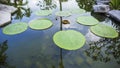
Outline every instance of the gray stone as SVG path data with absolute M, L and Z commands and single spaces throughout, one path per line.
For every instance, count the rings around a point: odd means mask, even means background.
M 94 12 L 101 13 L 105 13 L 109 11 L 110 10 L 109 5 L 93 5 L 93 8 Z
M 110 1 L 111 0 L 96 0 L 96 2 L 98 5 L 103 4 L 107 4 L 108 5 Z
M 112 10 L 107 13 L 111 16 L 109 17 L 111 17 L 116 20 L 120 22 L 120 10 Z
M 6 12 L 13 13 L 18 10 L 16 9 L 18 8 L 14 8 L 16 7 L 6 5 L 0 4 L 0 11 L 5 11 Z
M 11 13 L 3 11 L 0 11 L 0 27 L 4 25 L 9 23 L 11 20 Z

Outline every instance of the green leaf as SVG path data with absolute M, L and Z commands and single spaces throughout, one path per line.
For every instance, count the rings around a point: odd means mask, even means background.
M 28 26 L 27 23 L 22 22 L 18 22 L 20 23 L 11 24 L 3 28 L 3 33 L 9 35 L 13 35 L 21 33 L 25 31 L 25 29 L 26 31 Z
M 71 9 L 70 12 L 74 14 L 81 14 L 87 12 L 83 9 Z
M 52 14 L 52 10 L 38 10 L 40 11 L 36 11 L 35 14 L 39 16 L 46 16 Z
M 99 21 L 93 17 L 91 16 L 81 16 L 77 18 L 77 22 L 84 25 L 95 25 L 99 23 Z
M 75 50 L 81 48 L 85 43 L 86 39 L 85 38 L 81 33 L 74 30 L 67 30 L 65 31 L 60 31 L 56 33 L 55 34 L 53 37 L 53 39 L 56 45 L 60 47 L 61 48 L 68 50 Z
M 72 14 L 68 11 L 59 11 L 54 14 L 57 16 L 70 16 Z
M 93 26 L 90 28 L 93 33 L 99 36 L 109 38 L 114 38 L 118 37 L 118 32 L 116 30 L 109 26 L 107 26 L 103 24 L 98 24 L 94 26 Z
M 36 19 L 29 22 L 29 27 L 32 29 L 39 30 L 46 29 L 52 26 L 53 24 L 50 20 L 46 18 L 41 18 L 43 19 Z

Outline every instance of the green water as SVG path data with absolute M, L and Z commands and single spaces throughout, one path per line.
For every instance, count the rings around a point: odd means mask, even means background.
M 24 32 L 20 34 L 10 36 L 2 33 L 2 26 L 0 29 L 0 44 L 8 47 L 4 48 L 5 52 L 5 56 L 2 56 L 6 59 L 1 63 L 0 64 L 0 68 L 119 68 L 120 64 L 120 37 L 113 39 L 109 39 L 98 37 L 93 34 L 89 31 L 89 27 L 91 26 L 86 26 L 79 24 L 76 22 L 76 18 L 82 15 L 91 15 L 98 19 L 100 22 L 105 24 L 111 26 L 119 32 L 120 31 L 120 27 L 118 23 L 105 16 L 103 15 L 105 14 L 97 14 L 90 12 L 92 11 L 91 6 L 93 3 L 90 2 L 90 5 L 86 5 L 84 1 L 78 0 L 62 0 L 62 7 L 60 8 L 60 5 L 59 0 L 44 0 L 44 3 L 43 0 L 28 0 L 28 3 L 24 4 L 22 4 L 26 2 L 26 0 L 24 0 L 18 4 L 12 4 L 10 5 L 16 6 L 20 6 L 22 7 L 18 7 L 18 11 L 17 12 L 13 14 L 11 23 L 22 22 L 27 22 L 27 23 L 33 19 L 40 18 L 46 18 L 50 19 L 53 23 L 54 24 L 51 28 L 44 30 L 33 30 L 29 28 Z M 61 49 L 55 45 L 52 39 L 54 34 L 62 29 L 63 30 L 75 30 L 80 32 L 85 36 L 87 40 L 85 45 L 81 48 L 77 50 L 71 51 Z M 55 14 L 55 12 L 60 11 L 60 9 L 64 10 L 72 9 L 76 9 L 78 8 L 82 8 L 86 10 L 87 12 L 83 14 L 73 14 L 72 16 L 66 17 L 62 17 L 62 20 L 69 20 L 71 24 L 67 25 L 62 24 L 62 27 L 60 26 L 61 18 L 57 17 Z M 51 15 L 47 16 L 39 16 L 35 15 L 35 11 L 40 10 L 42 9 L 52 9 L 53 11 L 53 13 Z

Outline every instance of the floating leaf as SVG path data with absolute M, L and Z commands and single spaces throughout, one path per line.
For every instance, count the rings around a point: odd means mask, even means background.
M 57 16 L 70 16 L 72 14 L 68 11 L 59 11 L 54 14 Z
M 79 32 L 72 30 L 69 30 L 65 31 L 60 31 L 56 33 L 55 34 L 53 37 L 53 39 L 56 45 L 60 47 L 61 48 L 69 50 L 75 50 L 80 48 L 85 44 L 85 40 L 86 41 L 84 36 Z
M 73 9 L 69 11 L 72 13 L 75 14 L 81 14 L 87 12 L 83 9 Z
M 21 33 L 25 31 L 25 29 L 26 31 L 28 26 L 27 23 L 22 22 L 18 22 L 20 23 L 11 24 L 3 28 L 3 33 L 9 35 L 13 35 Z
M 99 21 L 93 17 L 91 16 L 81 16 L 77 18 L 77 22 L 84 25 L 95 25 L 99 23 Z
M 50 20 L 46 18 L 41 18 L 43 19 L 36 19 L 29 22 L 29 27 L 33 29 L 39 30 L 44 29 L 46 29 L 52 26 L 53 25 L 51 21 Z
M 109 38 L 114 38 L 118 37 L 118 32 L 111 27 L 109 26 L 107 26 L 103 24 L 98 24 L 94 26 L 93 26 L 90 28 L 93 33 L 99 36 Z
M 40 11 L 36 11 L 35 14 L 39 16 L 46 16 L 52 14 L 52 10 L 38 10 Z

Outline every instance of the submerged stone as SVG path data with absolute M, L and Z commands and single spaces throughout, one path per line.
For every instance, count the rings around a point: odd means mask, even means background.
M 11 19 L 11 13 L 2 11 L 0 11 L 0 27 L 5 25 L 9 23 L 10 23 Z

